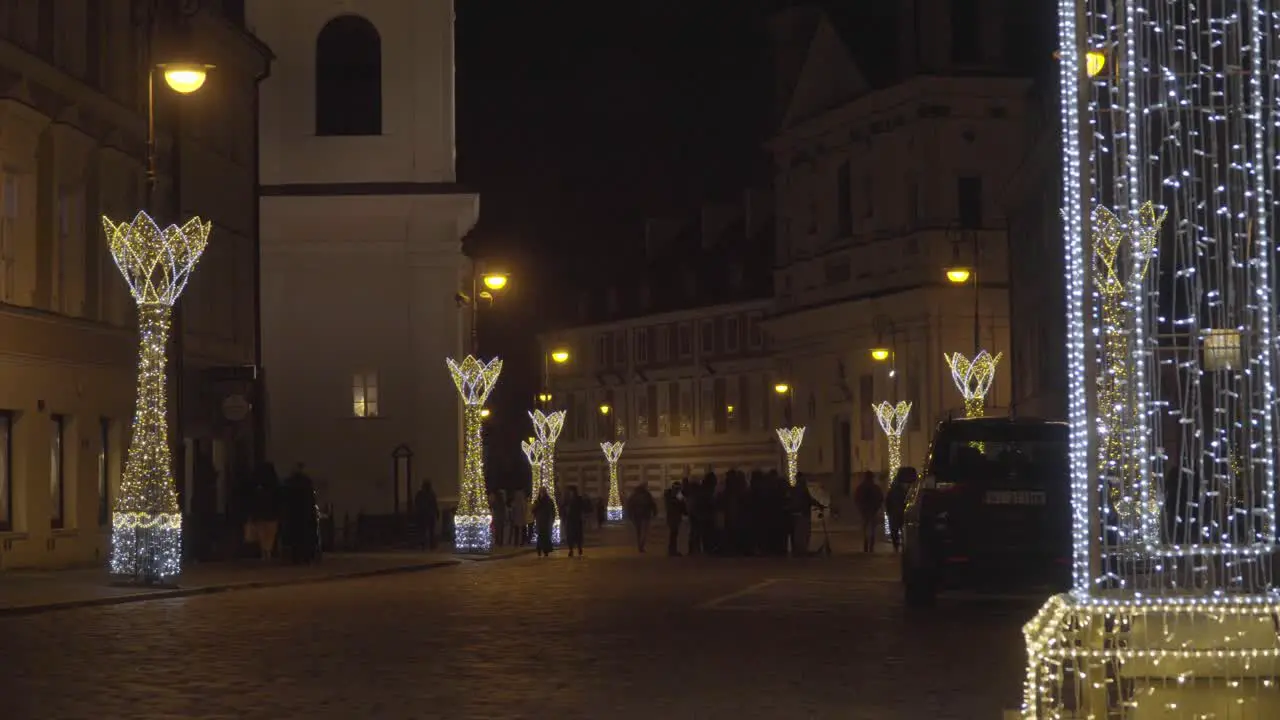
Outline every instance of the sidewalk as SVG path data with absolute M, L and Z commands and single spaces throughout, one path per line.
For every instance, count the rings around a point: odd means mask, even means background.
M 452 566 L 468 561 L 492 561 L 530 553 L 532 548 L 504 549 L 489 555 L 456 555 L 446 551 L 426 552 L 403 551 L 325 554 L 321 562 L 310 565 L 291 565 L 245 560 L 192 564 L 185 569 L 177 588 L 148 589 L 143 587 L 112 584 L 104 568 L 57 570 L 16 570 L 0 572 L 0 617 L 90 606 L 117 604 L 230 591 L 350 579 Z

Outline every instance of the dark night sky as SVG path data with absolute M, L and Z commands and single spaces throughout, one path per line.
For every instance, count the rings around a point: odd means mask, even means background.
M 703 202 L 732 196 L 767 176 L 768 163 L 761 146 L 768 135 L 772 84 L 765 24 L 765 0 L 457 0 L 457 104 L 459 181 L 481 193 L 481 216 L 471 248 L 478 257 L 500 259 L 513 273 L 512 284 L 492 310 L 482 309 L 481 336 L 483 354 L 500 354 L 507 362 L 492 401 L 493 470 L 509 477 L 524 462 L 515 447 L 531 428 L 524 413 L 538 387 L 541 363 L 533 333 L 564 323 L 550 308 L 571 306 L 574 257 L 601 256 L 621 240 L 638 240 L 645 216 L 694 211 Z

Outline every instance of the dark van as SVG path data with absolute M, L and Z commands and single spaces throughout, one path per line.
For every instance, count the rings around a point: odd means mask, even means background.
M 937 426 L 925 472 L 908 492 L 903 529 L 902 578 L 908 605 L 929 605 L 940 590 L 952 588 L 1027 588 L 1048 585 L 1053 593 L 1070 587 L 1072 538 L 1068 426 L 1060 422 L 1008 417 L 945 420 Z

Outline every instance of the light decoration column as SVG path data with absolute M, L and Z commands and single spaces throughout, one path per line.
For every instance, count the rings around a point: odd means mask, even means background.
M 982 417 L 985 412 L 985 401 L 995 376 L 998 364 L 1002 357 L 1002 353 L 992 355 L 985 350 L 981 350 L 971 359 L 958 352 L 943 355 L 950 369 L 953 380 L 964 401 L 966 416 L 970 418 Z
M 619 489 L 617 465 L 625 444 L 624 440 L 615 442 L 602 442 L 600 446 L 605 456 L 609 469 L 609 486 L 608 503 L 606 507 L 608 520 L 614 523 L 623 519 L 623 509 Z
M 1067 378 L 1073 530 L 1072 591 L 1052 598 L 1024 628 L 1027 654 L 1023 707 L 1025 718 L 1280 718 L 1280 598 L 1274 578 L 1277 542 L 1274 238 L 1270 235 L 1277 126 L 1276 25 L 1272 3 L 1261 0 L 1174 3 L 1164 0 L 1059 0 L 1062 111 Z M 1112 499 L 1116 486 L 1139 501 L 1134 509 L 1141 532 L 1124 532 Z M 1085 51 L 1099 47 L 1110 53 L 1115 70 L 1088 80 Z M 1114 299 L 1107 293 L 1109 241 L 1116 243 Z M 1111 438 L 1116 425 L 1124 429 L 1119 442 Z
M 531 474 L 531 493 L 535 498 L 540 484 L 541 450 L 539 443 L 534 438 L 529 441 L 521 441 L 521 448 L 530 466 Z
M 798 452 L 802 444 L 806 428 L 803 426 L 775 429 L 786 456 L 787 464 L 787 475 L 788 481 L 791 486 L 796 485 L 798 471 L 797 458 Z
M 102 218 L 109 249 L 138 307 L 139 345 L 135 411 L 128 454 L 119 491 L 113 507 L 110 572 L 151 584 L 172 582 L 181 574 L 182 520 L 175 487 L 168 434 L 166 354 L 173 308 L 207 244 L 212 225 L 194 217 L 182 226 L 172 225 L 162 229 L 144 212 L 139 212 L 131 222 L 116 223 L 106 217 Z
M 871 405 L 881 427 L 886 436 L 888 449 L 889 471 L 888 477 L 891 484 L 894 480 L 901 465 L 901 438 L 906 426 L 912 406 L 911 402 L 901 401 L 895 404 L 885 401 Z M 886 535 L 891 532 L 889 524 L 888 513 L 884 513 L 884 522 Z
M 460 364 L 446 357 L 446 365 L 463 401 L 464 447 L 464 459 L 459 488 L 459 501 L 455 516 L 455 550 L 472 552 L 488 552 L 492 543 L 492 518 L 487 495 L 483 463 L 482 409 L 502 370 L 502 361 L 496 357 L 486 363 L 469 354 Z
M 547 489 L 556 510 L 553 527 L 552 539 L 555 544 L 560 544 L 560 521 L 555 470 L 555 445 L 562 430 L 566 415 L 564 410 L 546 413 L 536 409 L 528 413 L 534 426 L 539 467 L 536 477 L 539 486 L 533 489 L 533 495 L 536 500 L 539 487 Z

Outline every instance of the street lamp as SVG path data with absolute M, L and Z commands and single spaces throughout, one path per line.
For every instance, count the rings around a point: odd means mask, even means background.
M 963 284 L 967 282 L 971 275 L 970 269 L 965 267 L 952 267 L 946 269 L 945 273 L 948 281 L 954 284 Z
M 482 408 L 480 411 L 480 418 L 488 418 L 491 414 L 490 408 Z
M 890 349 L 882 347 L 875 347 L 870 350 L 870 354 L 873 360 L 878 362 L 882 362 L 886 360 L 890 357 L 891 353 Z
M 466 305 L 471 309 L 471 353 L 475 356 L 479 355 L 478 338 L 478 323 L 480 300 L 486 300 L 492 303 L 496 300 L 495 294 L 505 289 L 509 282 L 509 276 L 506 272 L 489 271 L 483 272 L 473 269 L 471 280 L 471 290 L 469 294 L 461 292 L 457 293 L 456 298 L 459 306 Z M 481 284 L 486 289 L 481 289 Z
M 980 330 L 980 288 L 978 274 L 978 267 L 980 263 L 980 249 L 978 232 L 969 229 L 972 240 L 972 267 L 965 266 L 957 262 L 945 270 L 946 279 L 954 285 L 962 285 L 972 280 L 974 291 L 973 325 L 974 337 L 974 353 L 981 351 Z M 954 241 L 953 251 L 957 261 L 959 256 L 959 245 L 965 239 L 962 237 Z
M 775 392 L 780 395 L 788 395 L 791 390 L 789 384 L 785 383 L 777 383 L 774 387 Z
M 610 405 L 606 404 L 599 405 L 599 410 L 600 414 L 605 416 L 609 415 L 612 409 Z
M 564 349 L 558 349 L 551 352 L 550 357 L 557 364 L 564 364 L 569 360 L 570 356 L 569 352 Z

